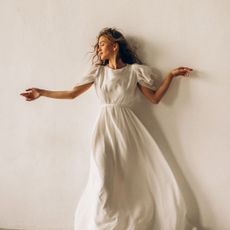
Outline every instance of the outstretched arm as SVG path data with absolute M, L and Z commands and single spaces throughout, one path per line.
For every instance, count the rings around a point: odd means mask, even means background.
M 189 74 L 193 69 L 186 67 L 178 67 L 180 68 L 173 69 L 165 78 L 162 82 L 159 88 L 155 91 L 152 90 L 146 87 L 139 84 L 138 85 L 138 86 L 140 90 L 146 98 L 150 100 L 152 103 L 157 104 L 159 103 L 162 98 L 165 94 L 168 89 L 173 78 L 181 75 L 182 76 L 189 76 Z
M 25 97 L 27 101 L 31 101 L 37 99 L 41 96 L 43 96 L 56 99 L 73 99 L 75 98 L 84 92 L 88 89 L 89 89 L 93 82 L 90 83 L 74 87 L 72 90 L 64 91 L 54 91 L 42 89 L 37 88 L 33 88 L 25 89 L 27 90 L 19 95 L 21 95 Z

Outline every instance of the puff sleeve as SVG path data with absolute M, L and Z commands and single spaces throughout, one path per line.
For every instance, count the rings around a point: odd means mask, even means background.
M 99 66 L 92 66 L 88 72 L 87 72 L 79 79 L 78 79 L 76 84 L 74 85 L 77 86 L 78 86 L 90 83 L 95 81 L 96 77 L 98 74 L 99 70 Z
M 157 77 L 156 73 L 153 72 L 152 68 L 146 65 L 134 64 L 134 70 L 136 74 L 137 80 L 137 81 L 139 84 L 151 89 L 155 91 L 157 88 Z

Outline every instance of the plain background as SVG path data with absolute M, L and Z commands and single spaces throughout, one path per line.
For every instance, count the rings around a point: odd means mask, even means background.
M 206 230 L 230 230 L 230 204 L 229 200 L 230 188 L 230 143 L 229 139 L 230 133 L 230 64 L 230 25 L 230 2 L 226 0 L 202 0 L 198 1 L 188 0 L 119 0 L 115 1 L 105 0 L 92 1 L 88 0 L 0 0 L 0 74 L 1 78 L 0 91 L 0 130 L 0 227 L 34 230 L 73 230 L 74 211 L 87 181 L 90 151 L 90 137 L 100 107 L 93 87 L 75 100 L 58 100 L 45 98 L 32 102 L 26 102 L 19 94 L 25 89 L 33 86 L 53 90 L 71 89 L 90 67 L 90 52 L 99 31 L 106 26 L 119 28 L 138 49 L 139 54 L 147 64 L 155 68 L 164 76 L 173 68 L 183 65 L 196 69 L 190 78 L 178 78 L 174 80 L 167 94 L 158 105 L 149 104 L 141 95 L 140 100 L 145 105 L 143 110 L 137 109 L 137 114 L 155 137 L 176 174 L 186 199 L 190 205 L 190 213 L 194 222 Z

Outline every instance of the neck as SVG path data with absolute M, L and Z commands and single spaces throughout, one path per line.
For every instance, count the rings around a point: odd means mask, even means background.
M 119 58 L 120 59 L 112 58 L 110 59 L 109 60 L 108 66 L 113 69 L 118 69 L 123 67 L 126 66 L 126 63 L 125 63 Z

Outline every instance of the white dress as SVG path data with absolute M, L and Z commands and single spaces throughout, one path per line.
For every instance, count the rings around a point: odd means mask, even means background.
M 116 70 L 112 69 L 107 66 L 94 66 L 76 85 L 82 85 L 87 83 L 94 82 L 96 93 L 101 103 L 101 110 L 94 128 L 92 138 L 92 151 L 90 157 L 90 166 L 88 182 L 78 204 L 75 215 L 75 230 L 186 230 L 197 229 L 188 224 L 186 217 L 186 208 L 185 203 L 173 174 L 167 162 L 164 158 L 158 146 L 153 138 L 131 109 L 130 107 L 135 101 L 135 96 L 137 89 L 137 82 L 140 84 L 155 90 L 155 85 L 154 76 L 151 68 L 145 65 L 133 64 Z

